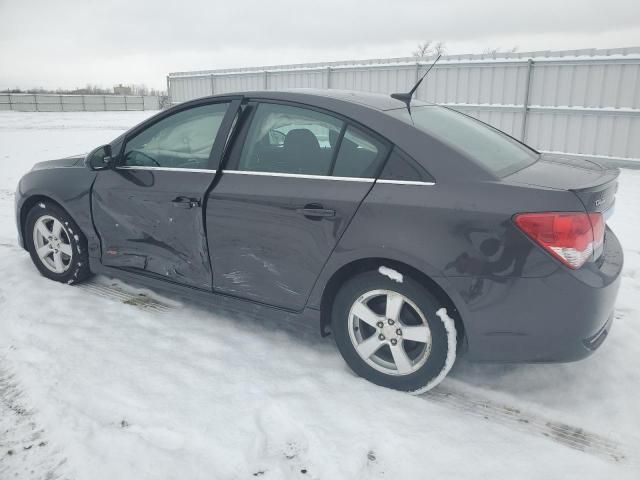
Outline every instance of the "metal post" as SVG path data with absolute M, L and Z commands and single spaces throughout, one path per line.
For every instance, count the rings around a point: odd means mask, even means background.
M 146 111 L 145 110 L 144 95 L 141 95 L 142 107 L 142 111 Z
M 416 62 L 415 79 L 416 84 L 420 76 L 420 63 L 418 62 Z
M 263 83 L 263 88 L 264 90 L 268 90 L 268 71 L 265 70 L 264 72 Z
M 38 109 L 38 105 L 37 96 L 36 94 L 32 95 L 34 96 L 34 107 L 36 112 L 40 111 Z
M 326 87 L 327 89 L 331 89 L 331 67 L 327 67 L 326 70 L 327 74 L 326 79 Z
M 9 109 L 10 111 L 14 109 L 13 108 L 11 94 L 12 93 L 8 92 L 8 97 Z
M 529 111 L 530 93 L 531 82 L 532 78 L 533 68 L 534 61 L 530 58 L 527 63 L 527 74 L 525 86 L 525 92 L 523 104 L 523 112 L 522 127 L 520 139 L 524 144 L 526 142 L 528 111 Z
M 85 111 L 86 113 L 87 109 L 86 106 L 85 95 L 83 95 L 81 96 L 82 100 L 83 111 Z
M 172 103 L 172 98 L 170 88 L 170 78 L 168 75 L 166 78 L 167 91 L 167 95 L 169 104 L 169 107 Z
M 125 107 L 125 111 L 129 111 L 128 110 L 127 96 L 123 95 Z
M 211 95 L 214 95 L 215 93 L 215 78 L 213 74 L 212 74 L 210 78 L 211 88 Z
M 107 110 L 106 95 L 103 95 L 103 99 L 104 111 L 108 111 Z

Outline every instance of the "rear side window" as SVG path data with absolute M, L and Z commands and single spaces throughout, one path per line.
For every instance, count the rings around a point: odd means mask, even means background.
M 350 177 L 374 178 L 386 156 L 388 150 L 386 145 L 352 126 L 348 126 L 342 139 L 334 167 L 332 172 L 333 176 Z
M 209 157 L 214 141 L 228 107 L 228 103 L 220 103 L 195 107 L 176 113 L 154 124 L 128 141 L 125 147 L 123 165 L 132 166 L 207 169 Z
M 313 175 L 329 175 L 337 141 L 344 125 L 342 121 L 328 115 L 309 109 L 286 105 L 263 103 L 258 106 L 250 126 L 238 164 L 238 170 Z
M 539 154 L 505 134 L 477 120 L 449 109 L 433 105 L 411 107 L 411 116 L 405 108 L 386 112 L 406 122 L 444 142 L 453 148 L 461 152 L 471 160 L 498 177 L 504 176 L 524 168 L 537 160 Z
M 380 175 L 380 180 L 407 181 L 412 182 L 419 181 L 417 182 L 435 183 L 434 178 L 420 165 L 406 153 L 396 146 L 393 149 Z

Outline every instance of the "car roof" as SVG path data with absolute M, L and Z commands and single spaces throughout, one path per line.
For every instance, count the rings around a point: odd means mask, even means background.
M 297 88 L 293 89 L 262 91 L 235 92 L 235 94 L 244 96 L 249 98 L 264 99 L 270 99 L 296 101 L 304 103 L 308 102 L 311 97 L 327 98 L 347 103 L 355 103 L 376 110 L 383 111 L 406 108 L 405 103 L 385 94 L 347 90 L 333 89 Z M 411 106 L 428 105 L 429 104 L 419 100 L 412 100 Z

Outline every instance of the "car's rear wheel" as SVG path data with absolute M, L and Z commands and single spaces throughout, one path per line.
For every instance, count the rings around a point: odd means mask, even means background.
M 53 280 L 70 284 L 79 282 L 90 276 L 86 239 L 74 221 L 64 210 L 54 203 L 46 201 L 40 201 L 28 212 L 25 223 L 25 240 L 33 262 L 40 272 L 46 277 Z
M 386 387 L 410 392 L 419 393 L 434 387 L 445 377 L 455 360 L 456 340 L 455 325 L 435 296 L 418 282 L 404 275 L 400 283 L 374 270 L 356 275 L 344 284 L 334 299 L 332 314 L 332 330 L 339 350 L 347 363 L 355 373 L 376 384 Z

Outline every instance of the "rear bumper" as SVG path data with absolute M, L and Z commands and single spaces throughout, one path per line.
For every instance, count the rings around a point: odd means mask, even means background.
M 543 278 L 448 278 L 461 295 L 467 302 L 462 311 L 467 337 L 467 358 L 475 361 L 498 362 L 567 362 L 581 359 L 589 355 L 602 345 L 611 329 L 623 262 L 622 247 L 612 231 L 607 229 L 603 253 L 599 260 L 574 271 L 559 265 L 555 272 Z

